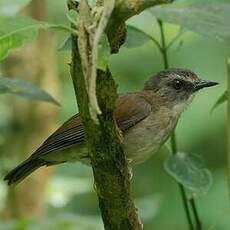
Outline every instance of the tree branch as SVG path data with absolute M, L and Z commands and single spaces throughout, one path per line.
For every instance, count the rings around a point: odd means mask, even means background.
M 174 0 L 116 0 L 115 7 L 112 15 L 108 24 L 107 29 L 108 38 L 113 47 L 113 48 L 112 52 L 114 53 L 118 52 L 120 47 L 123 43 L 125 40 L 126 31 L 125 28 L 125 21 L 131 17 L 140 13 L 146 9 L 153 6 L 166 3 L 170 3 Z
M 91 118 L 88 106 L 89 100 L 85 86 L 85 82 L 81 64 L 79 61 L 80 57 L 77 42 L 77 38 L 73 37 L 74 42 L 73 43 L 71 71 L 79 108 L 87 136 L 89 152 L 91 160 L 99 203 L 105 228 L 109 230 L 118 229 L 125 229 L 130 230 L 137 229 L 142 229 L 141 225 L 137 216 L 136 209 L 131 198 L 129 175 L 127 163 L 125 157 L 113 118 L 113 109 L 117 95 L 116 92 L 116 86 L 109 71 L 105 73 L 101 71 L 97 74 L 98 79 L 97 84 L 97 96 L 102 113 L 102 114 L 98 116 L 99 124 L 97 125 Z
M 155 5 L 171 3 L 174 0 L 116 0 L 115 8 L 113 14 L 111 18 L 111 21 L 125 21 L 129 18 L 140 13 L 146 9 Z
M 106 230 L 139 230 L 143 229 L 142 225 L 138 217 L 136 208 L 132 200 L 130 187 L 129 170 L 125 155 L 123 151 L 120 133 L 114 121 L 113 110 L 115 106 L 117 97 L 117 87 L 108 68 L 105 72 L 97 69 L 95 79 L 92 74 L 95 70 L 94 57 L 98 53 L 93 50 L 95 46 L 95 34 L 98 30 L 98 40 L 101 34 L 100 21 L 103 25 L 109 38 L 111 48 L 111 52 L 118 52 L 120 46 L 125 38 L 125 28 L 124 24 L 126 19 L 140 12 L 150 6 L 169 1 L 157 0 L 148 0 L 144 1 L 138 0 L 116 0 L 113 12 L 108 11 L 112 8 L 107 7 L 104 1 L 97 1 L 97 7 L 94 11 L 103 6 L 104 14 L 111 15 L 110 19 L 103 22 L 103 13 L 100 17 L 99 23 L 96 23 L 92 28 L 92 23 L 95 23 L 92 12 L 87 5 L 87 0 L 81 0 L 79 8 L 78 38 L 76 35 L 72 35 L 73 42 L 71 72 L 79 109 L 84 127 L 87 139 L 88 148 L 94 175 L 96 191 L 98 196 L 99 204 L 104 224 Z M 96 113 L 96 122 L 90 110 L 90 96 L 91 92 L 97 102 L 101 111 Z M 96 93 L 88 86 L 96 79 Z M 67 6 L 72 6 L 69 1 Z M 113 5 L 113 0 L 109 1 Z M 118 27 L 114 28 L 115 24 Z

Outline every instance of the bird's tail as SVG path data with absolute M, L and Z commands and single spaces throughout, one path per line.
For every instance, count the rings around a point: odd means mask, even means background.
M 46 165 L 48 163 L 41 159 L 36 159 L 30 158 L 23 162 L 11 171 L 5 176 L 4 180 L 7 181 L 8 185 L 15 184 L 13 183 L 18 183 L 23 180 L 23 179 L 29 175 L 34 171 L 42 166 Z

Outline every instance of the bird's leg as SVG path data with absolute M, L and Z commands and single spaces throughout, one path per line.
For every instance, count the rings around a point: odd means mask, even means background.
M 117 130 L 118 136 L 121 143 L 123 143 L 124 140 L 124 137 L 122 132 L 119 127 L 117 126 L 117 124 L 116 124 L 116 130 Z M 128 160 L 129 161 L 129 160 Z M 129 162 L 128 163 L 129 163 Z
M 104 198 L 103 197 L 100 191 L 97 187 L 95 180 L 94 180 L 93 184 L 93 188 L 97 194 L 100 198 Z
M 128 174 L 129 180 L 131 180 L 133 176 L 132 168 L 131 168 L 130 164 L 132 163 L 132 159 L 127 159 L 128 167 Z
M 93 183 L 93 188 L 95 191 L 96 193 L 97 191 L 97 187 L 95 181 L 95 179 Z
M 139 217 L 138 218 L 138 222 L 140 223 L 138 223 L 140 227 L 141 230 L 142 228 L 143 230 L 144 226 Z M 135 212 L 138 213 L 138 209 L 136 208 L 135 207 Z

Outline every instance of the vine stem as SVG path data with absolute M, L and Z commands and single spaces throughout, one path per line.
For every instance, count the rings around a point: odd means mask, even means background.
M 228 174 L 228 178 L 229 194 L 229 199 L 230 197 L 230 99 L 229 101 L 230 97 L 230 53 L 227 57 L 226 61 L 227 71 L 227 125 L 228 123 L 227 132 L 227 138 L 228 142 L 227 151 L 227 160 Z
M 190 211 L 189 206 L 190 203 L 191 207 L 191 209 L 194 216 L 195 221 L 197 230 L 202 230 L 202 226 L 195 203 L 195 201 L 192 197 L 189 203 L 187 199 L 186 196 L 186 192 L 184 187 L 179 182 L 178 184 L 182 199 L 184 208 L 186 215 L 189 227 L 190 230 L 194 230 L 194 228 Z M 169 64 L 167 52 L 168 51 L 166 43 L 164 30 L 163 26 L 163 22 L 160 20 L 158 20 L 158 24 L 160 29 L 161 45 L 161 47 L 160 51 L 162 55 L 164 64 L 164 68 L 167 69 L 169 68 Z M 175 130 L 173 130 L 173 132 L 171 136 L 171 146 L 172 152 L 174 155 L 177 154 L 177 146 Z
M 195 203 L 195 200 L 193 199 L 191 199 L 190 202 L 192 210 L 193 211 L 196 224 L 196 226 L 197 230 L 202 230 L 202 224 L 199 218 L 199 217 Z

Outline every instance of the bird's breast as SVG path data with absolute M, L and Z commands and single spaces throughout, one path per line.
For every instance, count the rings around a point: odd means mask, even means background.
M 169 109 L 163 106 L 160 110 L 153 112 L 146 118 L 137 124 L 132 128 L 125 133 L 124 138 L 124 149 L 127 155 L 127 158 L 131 160 L 134 164 L 142 162 L 149 158 L 152 154 L 156 153 L 164 142 L 165 142 L 176 125 L 179 115 L 174 113 Z

